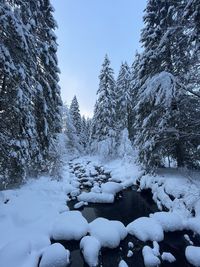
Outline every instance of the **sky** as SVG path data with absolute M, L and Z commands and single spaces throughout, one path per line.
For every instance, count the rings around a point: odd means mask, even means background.
M 127 61 L 131 65 L 133 61 L 136 50 L 140 51 L 140 32 L 143 26 L 142 17 L 146 4 L 146 0 L 50 0 L 55 9 L 54 15 L 58 25 L 56 32 L 58 45 L 58 55 L 59 67 L 61 71 L 60 78 L 61 93 L 63 101 L 69 105 L 74 95 L 76 95 L 80 106 L 81 114 L 91 118 L 93 111 L 94 105 L 97 98 L 96 93 L 99 82 L 98 78 L 104 58 L 107 53 L 111 61 L 111 65 L 115 73 L 115 77 L 117 77 L 120 65 L 123 61 Z

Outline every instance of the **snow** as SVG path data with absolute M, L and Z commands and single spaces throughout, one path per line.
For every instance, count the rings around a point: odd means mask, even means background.
M 142 253 L 144 260 L 145 267 L 155 267 L 159 266 L 161 262 L 160 263 L 160 259 L 154 254 L 153 249 L 148 246 L 144 246 L 143 251 L 142 249 Z
M 113 194 L 103 193 L 87 192 L 89 193 L 85 192 L 84 192 L 82 193 L 77 197 L 78 201 L 90 202 L 93 203 L 113 203 L 114 201 L 114 196 Z
M 122 259 L 119 263 L 118 267 L 128 267 L 127 263 L 123 260 Z
M 189 218 L 187 222 L 187 229 L 192 231 L 200 235 L 200 216 L 196 216 L 198 217 Z
M 52 227 L 52 238 L 55 240 L 78 240 L 80 239 L 87 234 L 89 228 L 87 220 L 82 216 L 81 212 L 77 211 L 68 211 L 59 215 L 54 223 Z
M 133 252 L 130 250 L 128 250 L 127 257 L 129 258 L 133 256 Z
M 121 240 L 122 240 L 126 237 L 127 233 L 125 226 L 120 222 L 118 221 L 114 221 L 99 217 L 99 218 L 96 219 L 89 224 L 89 231 L 90 235 L 96 237 L 99 241 L 102 247 L 114 248 L 118 246 L 119 245 Z
M 172 232 L 180 230 L 183 230 L 185 225 L 184 226 L 183 218 L 178 214 L 174 212 L 157 212 L 155 213 L 150 215 L 150 217 L 157 221 L 162 227 L 164 232 Z
M 64 248 L 61 244 L 57 243 L 54 243 L 54 244 L 46 248 L 43 253 L 42 256 L 39 267 L 50 267 L 48 266 L 57 267 L 66 267 L 69 263 L 69 258 L 70 252 Z
M 114 195 L 119 192 L 123 189 L 123 187 L 120 183 L 112 182 L 109 182 L 105 183 L 101 185 L 102 191 L 104 193 L 112 194 Z
M 134 246 L 133 242 L 128 242 L 128 248 L 134 248 Z
M 191 264 L 196 267 L 200 267 L 200 247 L 191 246 L 187 246 L 189 247 L 186 247 L 185 254 L 187 261 Z
M 176 259 L 171 253 L 167 252 L 163 252 L 161 256 L 162 260 L 165 261 L 172 263 L 176 261 Z
M 90 267 L 94 267 L 98 265 L 98 258 L 101 247 L 100 242 L 95 237 L 91 236 L 86 236 L 82 238 L 80 244 L 80 248 L 82 251 L 84 258 L 86 262 Z
M 163 230 L 160 224 L 155 220 L 151 218 L 145 217 L 140 217 L 129 224 L 127 225 L 127 229 L 128 233 L 135 236 L 140 240 L 144 242 L 149 241 L 161 241 L 164 239 L 164 235 Z

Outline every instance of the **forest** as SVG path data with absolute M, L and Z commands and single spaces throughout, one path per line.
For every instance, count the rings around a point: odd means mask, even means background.
M 55 31 L 58 26 L 54 16 L 54 9 L 50 0 L 0 0 L 0 219 L 0 267 L 41 267 L 90 266 L 117 267 L 136 266 L 140 267 L 175 266 L 200 266 L 200 73 L 200 0 L 148 0 L 143 15 L 143 27 L 141 31 L 140 42 L 141 50 L 136 53 L 131 65 L 124 61 L 119 68 L 119 73 L 114 73 L 110 56 L 105 52 L 98 79 L 99 85 L 96 89 L 96 101 L 92 118 L 82 115 L 79 103 L 79 97 L 75 94 L 70 104 L 62 100 L 59 82 L 60 70 L 57 55 L 58 45 Z

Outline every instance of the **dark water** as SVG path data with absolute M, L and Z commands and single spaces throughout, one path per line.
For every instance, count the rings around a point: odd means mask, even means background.
M 111 204 L 91 204 L 81 210 L 84 217 L 90 222 L 98 217 L 104 217 L 111 220 L 118 220 L 122 222 L 126 225 L 139 217 L 147 216 L 151 213 L 158 211 L 156 206 L 153 201 L 150 192 L 139 193 L 134 189 L 129 189 L 122 192 L 117 196 L 115 203 Z M 136 239 L 135 237 L 129 235 L 121 242 L 119 247 L 115 249 L 103 249 L 99 258 L 100 266 L 107 267 L 117 267 L 121 259 L 125 260 L 129 267 L 144 267 L 142 252 L 142 248 L 146 245 L 152 246 L 151 242 L 144 243 Z M 176 257 L 176 262 L 172 263 L 164 262 L 159 266 L 166 267 L 170 266 L 173 267 L 187 267 L 192 265 L 187 263 L 184 253 L 185 251 L 185 247 L 190 244 L 184 239 L 184 234 L 188 234 L 195 245 L 200 245 L 199 238 L 193 236 L 192 232 L 180 231 L 182 232 L 166 233 L 164 241 L 159 243 L 160 247 L 160 253 L 165 252 L 170 252 Z M 79 241 L 73 241 L 67 242 L 65 241 L 60 241 L 65 247 L 71 251 L 71 267 L 89 267 L 84 261 L 81 253 L 79 249 Z M 130 241 L 134 243 L 133 256 L 127 259 L 128 245 Z M 71 201 L 69 205 L 72 210 L 75 202 Z

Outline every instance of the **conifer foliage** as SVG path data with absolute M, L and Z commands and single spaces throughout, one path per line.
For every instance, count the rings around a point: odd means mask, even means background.
M 1 0 L 0 5 L 0 93 L 0 171 L 3 178 L 2 184 L 6 185 L 22 181 L 28 174 L 32 174 L 36 175 L 42 171 L 51 172 L 53 168 L 53 162 L 55 158 L 55 145 L 57 141 L 57 135 L 61 130 L 61 123 L 60 108 L 61 104 L 60 91 L 58 84 L 58 71 L 56 53 L 57 48 L 56 39 L 54 32 L 56 25 L 52 14 L 53 10 L 48 0 L 45 1 L 41 0 L 35 1 Z

